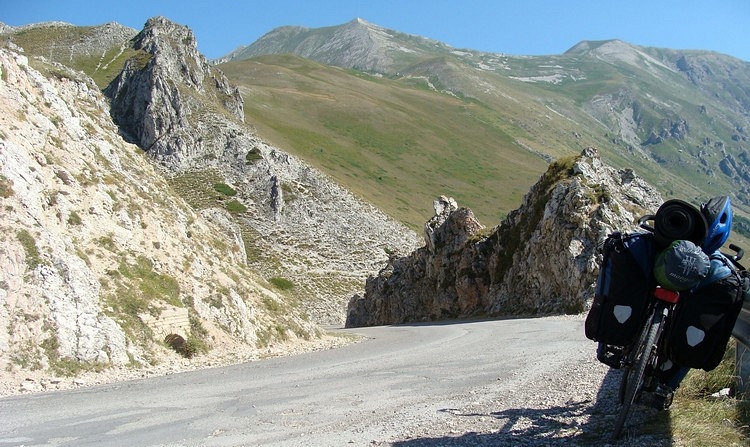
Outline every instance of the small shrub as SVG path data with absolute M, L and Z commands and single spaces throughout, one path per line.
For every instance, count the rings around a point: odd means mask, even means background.
M 215 191 L 216 191 L 226 196 L 231 197 L 236 195 L 237 191 L 228 185 L 224 183 L 215 183 L 213 186 Z
M 87 266 L 91 267 L 92 263 L 90 259 L 86 253 L 81 250 L 77 248 L 76 248 L 75 252 L 77 253 L 75 254 L 85 262 Z
M 147 258 L 143 256 L 139 256 L 134 264 L 121 263 L 118 269 L 120 273 L 126 278 L 137 281 L 139 289 L 145 297 L 160 299 L 174 306 L 181 307 L 182 303 L 179 299 L 179 294 L 180 290 L 179 285 L 175 278 L 165 274 L 161 274 L 153 271 L 153 263 Z
M 281 290 L 289 290 L 294 288 L 294 286 L 293 282 L 287 279 L 278 277 L 273 277 L 268 280 L 268 281 L 276 287 L 280 289 Z
M 0 197 L 4 198 L 8 198 L 12 196 L 14 192 L 12 188 L 12 181 L 4 176 L 0 175 Z
M 211 294 L 206 301 L 208 302 L 209 306 L 214 307 L 212 308 L 220 309 L 224 308 L 224 304 L 221 295 L 217 294 Z
M 272 298 L 268 297 L 263 297 L 262 302 L 263 300 L 264 307 L 270 312 L 274 314 L 278 314 L 283 313 L 285 309 L 284 304 Z
M 237 214 L 239 213 L 243 213 L 247 211 L 247 207 L 245 206 L 241 203 L 236 200 L 231 200 L 233 201 L 228 202 L 226 206 L 226 209 L 231 213 Z
M 252 148 L 246 155 L 246 164 L 249 165 L 263 158 L 259 149 L 255 148 Z
M 19 366 L 24 369 L 31 370 L 39 370 L 43 368 L 41 357 L 41 353 L 38 346 L 30 340 L 26 340 L 15 353 L 10 354 L 10 359 L 12 363 Z
M 69 216 L 68 221 L 67 221 L 69 225 L 80 225 L 82 224 L 82 220 L 80 216 L 74 211 L 72 211 Z
M 55 374 L 68 377 L 73 377 L 77 376 L 83 372 L 93 371 L 96 372 L 100 372 L 107 368 L 108 365 L 100 362 L 83 362 L 76 359 L 65 357 L 67 358 L 61 358 L 56 360 L 50 364 L 50 368 Z
M 111 234 L 106 236 L 103 236 L 97 239 L 97 245 L 109 251 L 114 252 L 116 251 L 117 246 Z
M 26 229 L 22 229 L 17 232 L 17 237 L 25 251 L 26 255 L 26 264 L 29 269 L 35 269 L 41 262 L 41 257 L 33 237 Z
M 184 353 L 183 355 L 187 358 L 191 358 L 199 354 L 206 354 L 209 350 L 209 346 L 203 339 L 190 335 L 186 341 L 184 348 Z
M 593 201 L 596 203 L 609 203 L 611 200 L 611 195 L 609 191 L 605 186 L 600 184 L 597 184 L 592 187 L 594 195 Z
M 190 326 L 190 331 L 193 336 L 197 336 L 203 338 L 209 335 L 208 331 L 205 329 L 200 319 L 194 312 L 190 311 L 188 315 Z M 191 302 L 193 297 L 188 297 Z

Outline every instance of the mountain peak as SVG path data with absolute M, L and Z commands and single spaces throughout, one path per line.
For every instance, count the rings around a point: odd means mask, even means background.
M 670 67 L 650 54 L 648 48 L 628 43 L 618 39 L 610 39 L 612 40 L 592 41 L 584 41 L 580 42 L 565 52 L 564 55 L 588 55 L 609 63 L 615 64 L 622 63 L 648 70 L 656 75 L 657 71 L 662 70 L 675 71 Z
M 615 46 L 631 46 L 631 45 L 618 39 L 611 39 L 607 40 L 585 40 L 578 43 L 563 53 L 569 55 L 583 54 L 593 52 L 602 47 Z
M 223 58 L 219 61 L 240 60 L 263 54 L 276 54 L 291 53 L 330 65 L 352 67 L 367 71 L 382 71 L 391 61 L 389 53 L 400 46 L 392 42 L 396 33 L 371 23 L 361 18 L 356 18 L 341 25 L 321 28 L 279 27 L 267 33 L 254 43 L 249 46 L 239 48 Z
M 368 26 L 373 26 L 373 24 L 363 19 L 358 17 L 348 23 L 353 24 Z
M 260 55 L 290 53 L 328 65 L 381 73 L 399 72 L 400 67 L 407 66 L 447 54 L 451 51 L 450 47 L 437 41 L 388 29 L 358 17 L 341 25 L 320 28 L 280 27 L 269 32 L 252 44 L 238 49 L 217 61 L 222 62 L 241 60 Z

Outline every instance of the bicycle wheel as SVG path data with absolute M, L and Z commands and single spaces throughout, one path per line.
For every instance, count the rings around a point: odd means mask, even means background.
M 638 345 L 635 349 L 634 363 L 631 369 L 630 367 L 623 378 L 624 384 L 624 394 L 622 397 L 622 403 L 614 429 L 613 439 L 619 438 L 627 418 L 630 412 L 632 405 L 640 394 L 644 380 L 646 368 L 656 354 L 656 343 L 660 330 L 663 319 L 663 315 L 657 312 L 651 320 L 649 325 L 647 326 L 648 330 L 644 330 L 645 337 L 642 336 Z
M 624 404 L 628 380 L 633 369 L 633 366 L 636 362 L 639 351 L 649 333 L 650 326 L 649 322 L 653 319 L 653 313 L 651 313 L 645 321 L 638 338 L 627 350 L 622 370 L 623 372 L 618 394 L 618 400 L 620 404 Z

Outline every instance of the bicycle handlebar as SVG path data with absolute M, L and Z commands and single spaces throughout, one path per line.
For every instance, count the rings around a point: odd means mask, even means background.
M 638 222 L 639 226 L 644 229 L 651 232 L 655 232 L 655 228 L 652 226 L 647 224 L 647 220 L 648 221 L 656 219 L 654 215 L 645 215 L 640 218 Z
M 732 243 L 730 243 L 728 247 L 729 249 L 734 251 L 736 253 L 733 255 L 729 255 L 725 253 L 723 253 L 726 257 L 730 259 L 733 263 L 737 264 L 737 261 L 741 260 L 744 255 L 744 249 Z

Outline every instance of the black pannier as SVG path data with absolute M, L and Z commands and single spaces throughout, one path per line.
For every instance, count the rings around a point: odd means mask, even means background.
M 605 239 L 601 248 L 603 258 L 596 284 L 593 302 L 585 321 L 585 334 L 587 338 L 598 342 L 602 345 L 627 346 L 633 343 L 638 336 L 646 317 L 650 294 L 655 286 L 653 267 L 656 247 L 653 233 L 647 232 L 626 233 L 614 232 Z
M 750 289 L 750 281 L 746 271 L 738 271 L 732 267 L 727 259 L 718 253 L 711 256 L 711 268 L 708 278 L 694 290 L 683 295 L 675 311 L 675 317 L 669 336 L 670 359 L 678 365 L 709 371 L 717 367 L 722 359 L 744 300 Z

